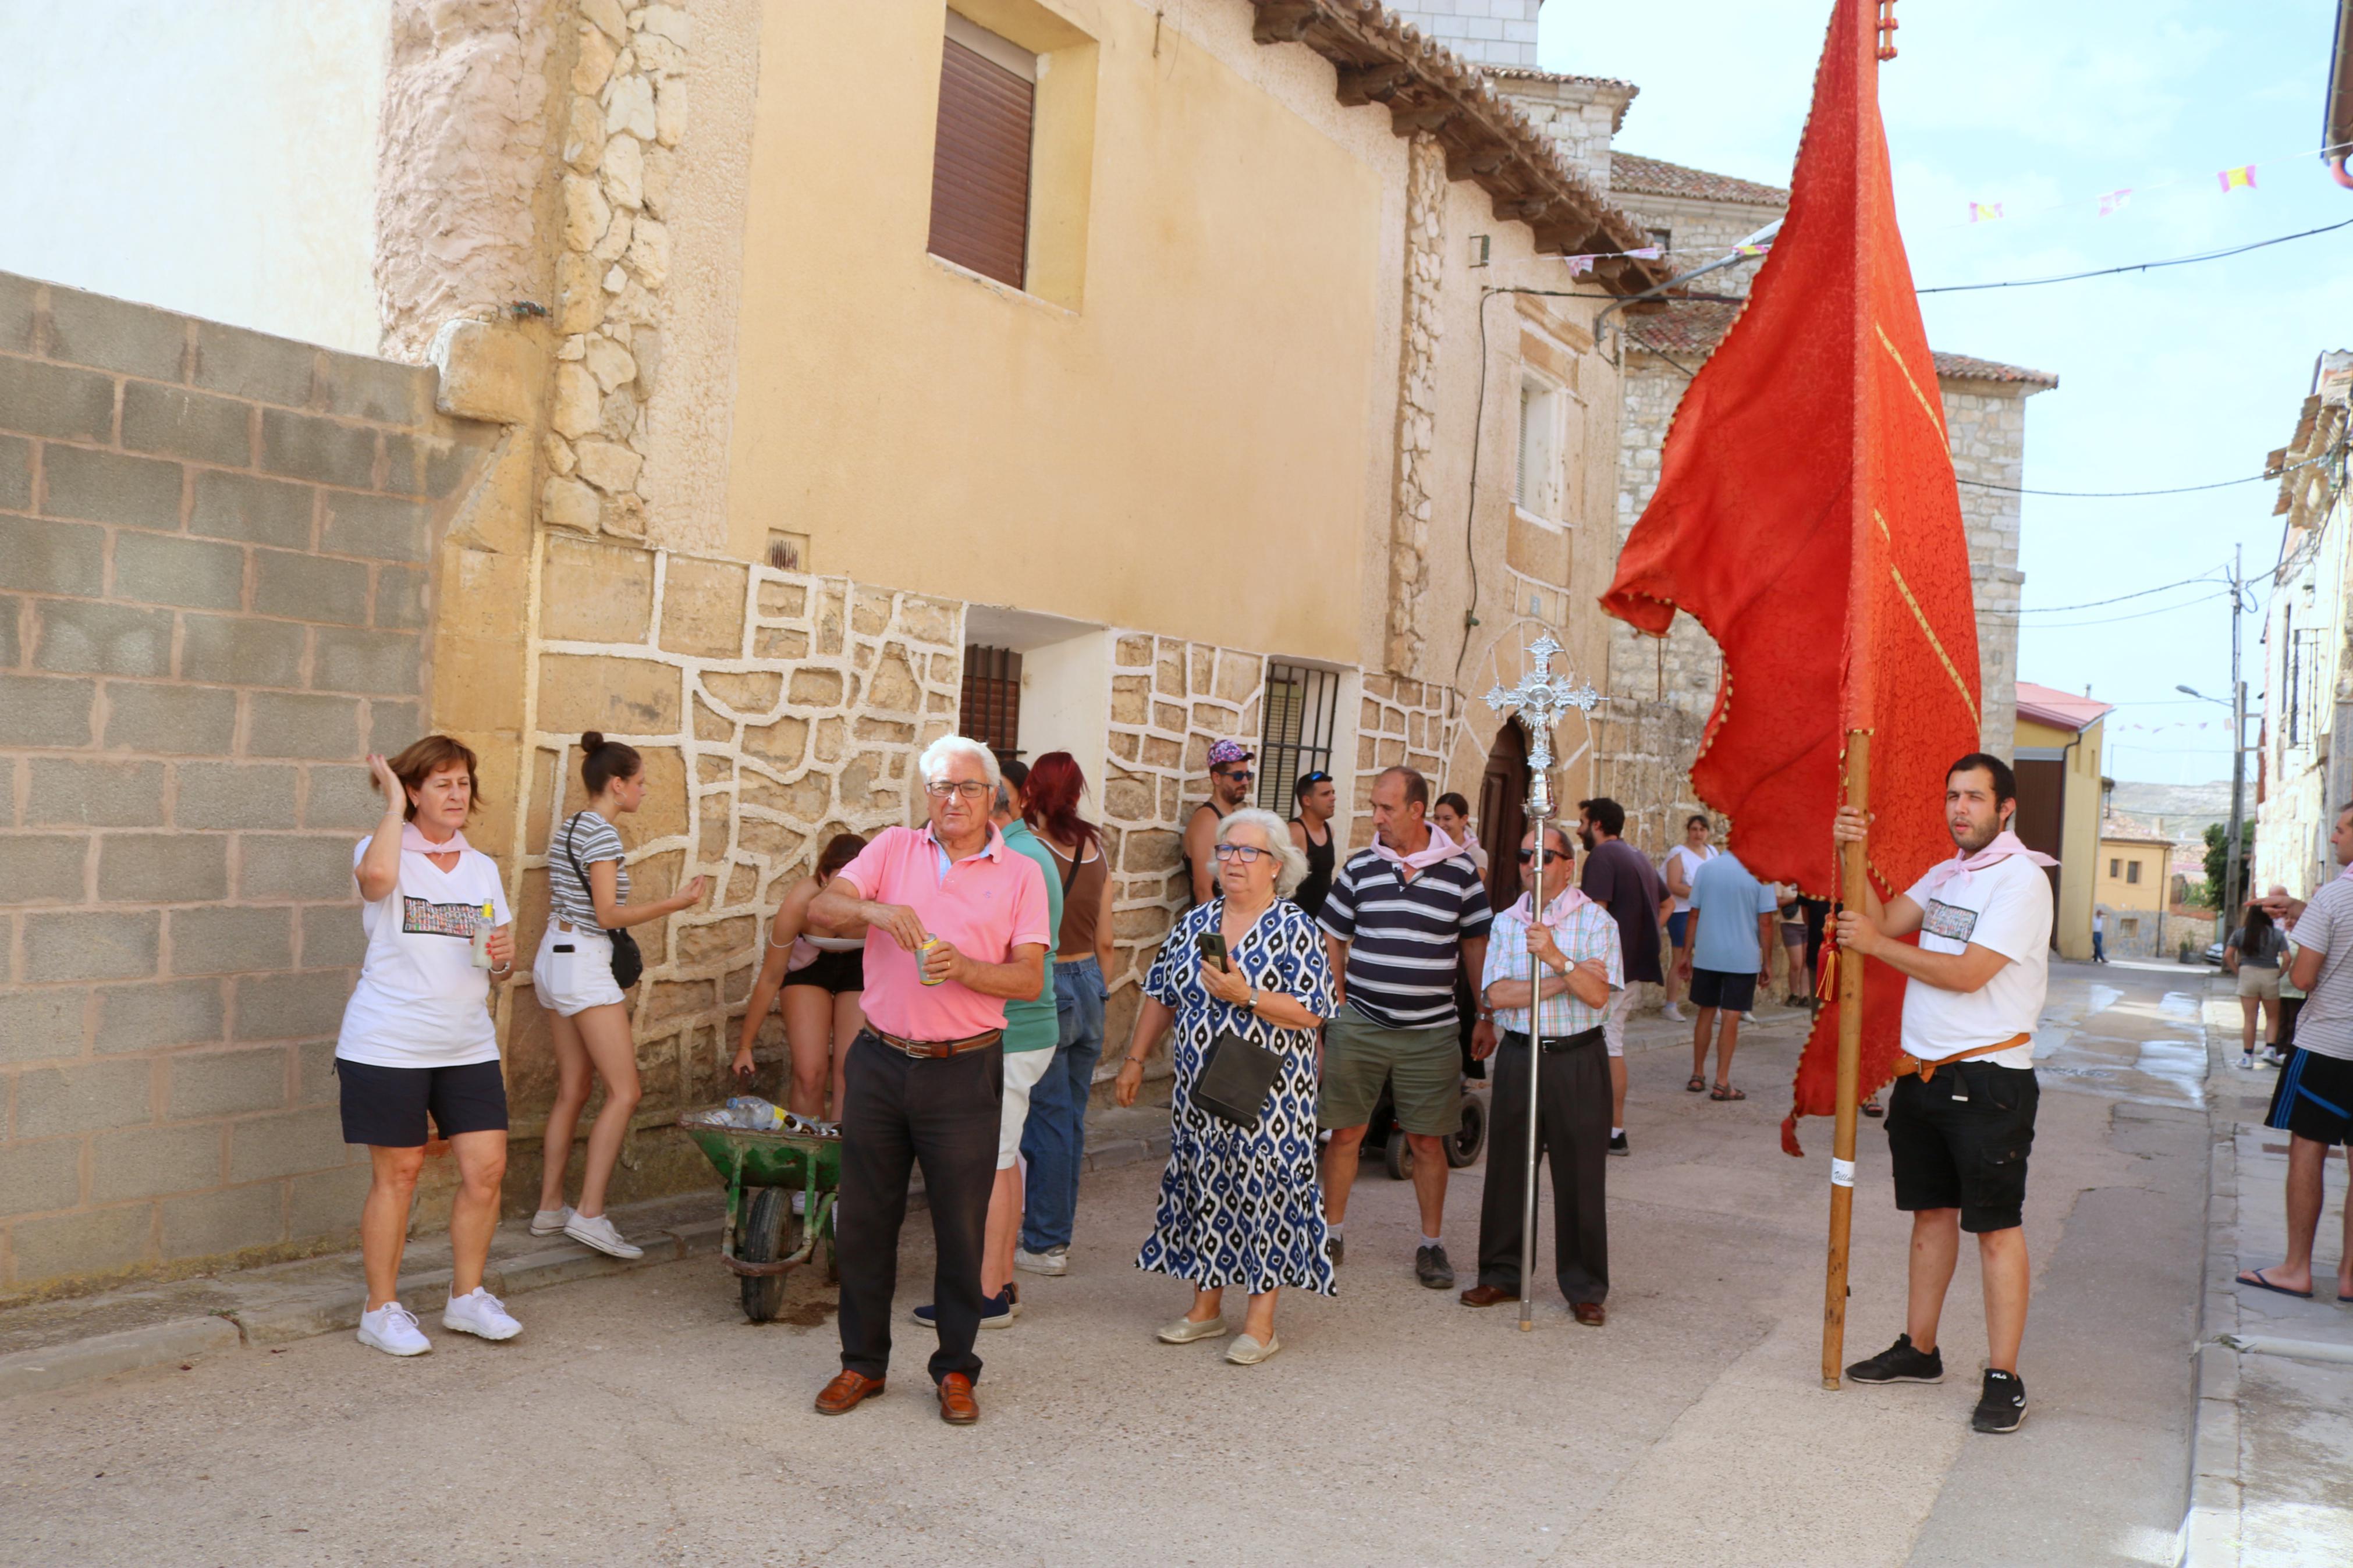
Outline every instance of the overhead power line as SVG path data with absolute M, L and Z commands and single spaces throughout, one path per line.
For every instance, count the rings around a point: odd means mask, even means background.
M 2223 563 L 2218 565 L 2190 578 L 2106 599 L 2061 606 L 2040 606 L 2021 608 L 2020 614 L 2065 613 L 2105 606 L 2198 584 L 2214 581 L 2214 574 Z
M 1916 289 L 1914 292 L 1922 295 L 2048 285 L 2117 274 L 2150 270 L 2221 259 L 2280 244 L 2353 226 L 2353 217 L 2330 225 L 2229 247 L 2181 257 L 2121 265 L 2050 277 Z
M 2332 460 L 2339 454 L 2337 448 L 2269 472 L 2211 483 L 2147 489 L 2084 491 L 2045 489 L 2000 485 L 1989 482 L 1963 479 L 1957 480 L 1962 485 L 2015 494 L 2078 499 L 2113 499 L 2141 498 L 2208 491 L 2252 483 L 2275 480 L 2299 468 Z

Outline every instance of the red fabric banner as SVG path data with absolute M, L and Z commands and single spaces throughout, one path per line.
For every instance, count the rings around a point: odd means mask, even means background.
M 1899 891 L 1954 848 L 1942 812 L 1945 768 L 1978 745 L 1981 728 L 1978 660 L 1969 564 L 1939 389 L 1895 218 L 1885 142 L 1876 100 L 1875 37 L 1867 0 L 1838 0 L 1792 183 L 1791 207 L 1738 321 L 1688 388 L 1665 441 L 1659 486 L 1626 543 L 1603 609 L 1642 630 L 1663 637 L 1678 609 L 1695 617 L 1723 649 L 1724 678 L 1691 774 L 1699 798 L 1733 819 L 1730 846 L 1755 875 L 1827 898 L 1838 893 L 1831 820 L 1839 802 L 1845 732 L 1871 731 L 1872 874 L 1883 897 Z M 1866 1090 L 1889 1079 L 1898 1047 L 1903 977 L 1873 965 L 1866 987 L 1862 1081 Z M 1795 1153 L 1794 1118 L 1834 1110 L 1836 1008 L 1823 1009 L 1800 1061 L 1785 1144 Z

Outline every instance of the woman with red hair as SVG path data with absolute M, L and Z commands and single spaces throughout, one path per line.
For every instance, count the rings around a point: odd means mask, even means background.
M 1063 916 L 1053 965 L 1060 1037 L 1052 1062 L 1034 1089 L 1020 1146 L 1027 1168 L 1023 1223 L 1016 1255 L 1018 1268 L 1048 1276 L 1065 1274 L 1083 1157 L 1085 1110 L 1103 1038 L 1106 979 L 1113 961 L 1113 892 L 1103 839 L 1096 826 L 1078 815 L 1086 780 L 1071 754 L 1057 751 L 1039 757 L 1030 766 L 1024 787 L 1024 818 L 1050 852 L 1062 879 Z

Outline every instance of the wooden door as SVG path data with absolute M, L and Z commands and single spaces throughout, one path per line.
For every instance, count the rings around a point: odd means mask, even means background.
M 1522 892 L 1517 851 L 1526 827 L 1525 805 L 1530 776 L 1526 758 L 1525 732 L 1515 720 L 1503 721 L 1488 759 L 1481 786 L 1478 811 L 1481 844 L 1490 857 L 1487 884 L 1491 904 L 1499 910 L 1514 902 Z

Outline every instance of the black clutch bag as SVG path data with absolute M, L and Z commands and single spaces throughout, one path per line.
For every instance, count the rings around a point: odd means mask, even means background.
M 1220 1120 L 1248 1131 L 1258 1129 L 1269 1097 L 1282 1069 L 1280 1055 L 1229 1030 L 1212 1041 L 1192 1095 L 1193 1102 Z

